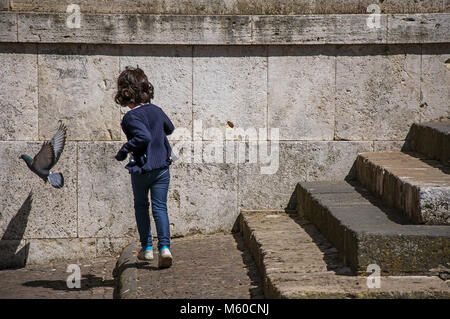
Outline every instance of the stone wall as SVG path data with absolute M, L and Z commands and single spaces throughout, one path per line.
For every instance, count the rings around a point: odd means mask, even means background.
M 241 209 L 288 209 L 297 181 L 339 180 L 353 177 L 353 164 L 359 152 L 401 149 L 412 123 L 450 117 L 449 98 L 450 72 L 450 41 L 444 40 L 403 44 L 350 43 L 346 44 L 312 44 L 302 43 L 241 45 L 84 43 L 66 43 L 12 39 L 5 36 L 0 44 L 0 237 L 0 264 L 4 266 L 66 258 L 101 255 L 116 253 L 122 244 L 137 238 L 129 173 L 113 157 L 125 140 L 120 128 L 120 120 L 126 110 L 118 107 L 113 100 L 116 77 L 126 65 L 139 65 L 146 72 L 155 88 L 154 104 L 161 106 L 173 121 L 178 130 L 169 138 L 180 159 L 172 165 L 168 205 L 173 237 L 195 233 L 230 232 Z M 54 170 L 64 173 L 66 187 L 59 189 L 51 188 L 30 172 L 19 156 L 23 153 L 34 155 L 44 140 L 50 139 L 58 126 L 59 119 L 69 127 L 66 148 Z M 235 136 L 225 142 L 226 133 L 243 128 L 247 136 Z M 276 168 L 268 174 L 262 174 L 262 167 Z M 249 141 L 248 134 L 256 139 Z

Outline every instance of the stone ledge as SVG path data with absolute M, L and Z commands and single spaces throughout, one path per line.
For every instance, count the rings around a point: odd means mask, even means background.
M 445 6 L 442 0 L 423 0 L 419 1 L 401 0 L 387 0 L 383 1 L 365 0 L 337 0 L 333 1 L 313 0 L 217 0 L 213 1 L 205 0 L 81 0 L 76 2 L 80 7 L 82 12 L 91 13 L 117 13 L 162 14 L 195 14 L 199 15 L 216 14 L 322 14 L 342 13 L 347 14 L 366 13 L 369 5 L 377 3 L 382 13 L 415 13 L 446 12 L 449 8 Z M 73 0 L 1 0 L 0 5 L 0 10 L 44 12 L 66 12 L 68 6 Z
M 415 274 L 426 275 L 432 273 L 432 269 L 441 265 L 448 267 L 450 251 L 450 227 L 435 225 L 412 225 L 397 211 L 386 206 L 358 183 L 336 182 L 317 182 L 313 183 L 299 183 L 297 187 L 298 211 L 311 221 L 339 251 L 342 259 L 355 273 L 365 273 L 367 266 L 371 264 L 378 264 L 383 274 L 394 275 Z
M 411 128 L 409 140 L 410 139 L 411 150 L 423 154 L 431 159 L 439 160 L 444 164 L 450 166 L 450 119 L 445 121 L 435 121 L 424 123 L 414 123 Z
M 439 162 L 411 153 L 391 152 L 360 153 L 356 160 L 357 175 L 360 182 L 380 198 L 387 205 L 398 209 L 412 222 L 416 224 L 445 225 L 450 225 L 450 213 L 449 209 L 450 199 L 450 168 L 443 165 Z
M 450 298 L 450 289 L 447 284 L 436 276 L 382 276 L 380 282 L 380 288 L 367 288 L 367 278 L 353 275 L 339 260 L 337 251 L 310 222 L 297 215 L 290 215 L 282 212 L 266 211 L 242 211 L 240 217 L 241 231 L 245 243 L 253 255 L 262 278 L 265 298 L 286 298 L 290 299 L 305 298 L 315 299 L 320 298 Z
M 233 45 L 308 44 L 387 44 L 410 43 L 450 43 L 450 35 L 447 31 L 450 27 L 450 13 L 439 13 L 399 15 L 387 14 L 380 15 L 380 28 L 369 28 L 367 24 L 368 14 L 291 15 L 163 15 L 141 14 L 81 14 L 81 28 L 67 28 L 66 21 L 68 14 L 56 13 L 0 12 L 0 42 L 65 43 L 149 44 L 210 45 L 229 44 Z
M 124 247 L 118 259 L 115 267 L 113 271 L 113 275 L 116 281 L 116 285 L 114 293 L 114 299 L 137 299 L 137 270 L 136 265 L 137 261 L 135 256 L 136 252 L 136 245 L 130 244 Z

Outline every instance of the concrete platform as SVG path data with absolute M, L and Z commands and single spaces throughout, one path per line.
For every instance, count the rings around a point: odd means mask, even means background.
M 265 298 L 412 298 L 450 298 L 450 287 L 445 281 L 435 276 L 381 276 L 379 288 L 369 288 L 367 284 L 367 278 L 353 275 L 350 269 L 340 261 L 338 250 L 323 236 L 313 224 L 296 214 L 289 214 L 273 211 L 243 211 L 240 216 L 240 223 L 242 235 L 254 258 L 257 266 L 263 278 L 263 286 Z
M 314 224 L 339 251 L 342 259 L 355 273 L 365 273 L 367 266 L 371 264 L 376 264 L 380 266 L 382 273 L 391 275 L 404 274 L 432 274 L 434 268 L 441 266 L 450 268 L 450 227 L 443 225 L 413 225 L 396 210 L 385 205 L 377 198 L 359 184 L 344 182 L 316 182 L 312 183 L 299 183 L 297 187 L 298 211 Z
M 441 161 L 443 164 L 450 165 L 450 119 L 445 121 L 435 121 L 423 123 L 414 123 L 411 128 L 409 139 L 410 139 L 410 146 L 413 151 L 420 153 L 431 159 L 435 159 Z
M 423 156 L 411 153 L 393 152 L 360 153 L 356 159 L 357 177 L 360 182 L 384 201 L 388 206 L 398 208 L 414 224 L 450 225 L 450 212 L 449 208 L 450 198 L 450 167 L 444 165 L 438 161 L 428 159 Z

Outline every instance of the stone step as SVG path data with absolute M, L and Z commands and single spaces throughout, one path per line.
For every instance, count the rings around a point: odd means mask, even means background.
M 338 250 L 343 261 L 356 273 L 364 273 L 370 264 L 377 264 L 383 273 L 391 275 L 412 274 L 432 274 L 435 268 L 442 266 L 450 269 L 450 227 L 446 225 L 413 225 L 395 209 L 388 207 L 357 182 L 326 182 L 298 183 L 297 188 L 298 211 L 314 224 Z
M 444 121 L 435 121 L 423 123 L 414 123 L 411 128 L 408 138 L 411 150 L 422 154 L 431 159 L 439 160 L 446 165 L 450 165 L 450 120 L 446 120 Z
M 423 156 L 412 153 L 392 152 L 375 152 L 371 153 L 360 153 L 356 160 L 357 179 L 371 191 L 382 199 L 388 206 L 397 208 L 407 216 L 412 223 L 419 224 L 442 225 L 450 225 L 450 213 L 449 209 L 450 195 L 450 167 L 444 165 L 438 161 L 428 159 Z
M 265 211 L 242 211 L 240 215 L 240 228 L 245 242 L 253 256 L 263 280 L 264 293 L 266 298 L 410 298 L 450 298 L 450 286 L 443 280 L 436 276 L 380 276 L 380 288 L 369 288 L 367 284 L 367 277 L 355 276 L 340 260 L 338 251 L 318 230 L 312 223 L 297 214 L 288 214 L 283 212 Z

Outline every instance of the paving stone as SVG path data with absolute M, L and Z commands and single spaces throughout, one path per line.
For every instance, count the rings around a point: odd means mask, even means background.
M 0 271 L 0 299 L 64 299 L 68 298 L 73 299 L 110 299 L 113 297 L 114 283 L 112 272 L 116 259 L 101 257 L 103 258 L 85 259 L 70 259 L 60 262 L 49 263 L 38 265 L 27 265 L 26 267 L 18 269 L 9 269 Z M 68 288 L 66 281 L 71 273 L 66 272 L 69 264 L 74 264 L 80 266 L 80 279 L 81 288 Z
M 139 263 L 137 268 L 138 272 L 138 298 L 165 299 L 192 299 L 226 298 L 237 299 L 262 298 L 260 278 L 254 263 L 239 234 L 216 234 L 207 236 L 203 235 L 192 236 L 171 240 L 171 250 L 173 257 L 173 264 L 170 268 L 162 269 L 157 268 L 157 255 L 152 263 Z

